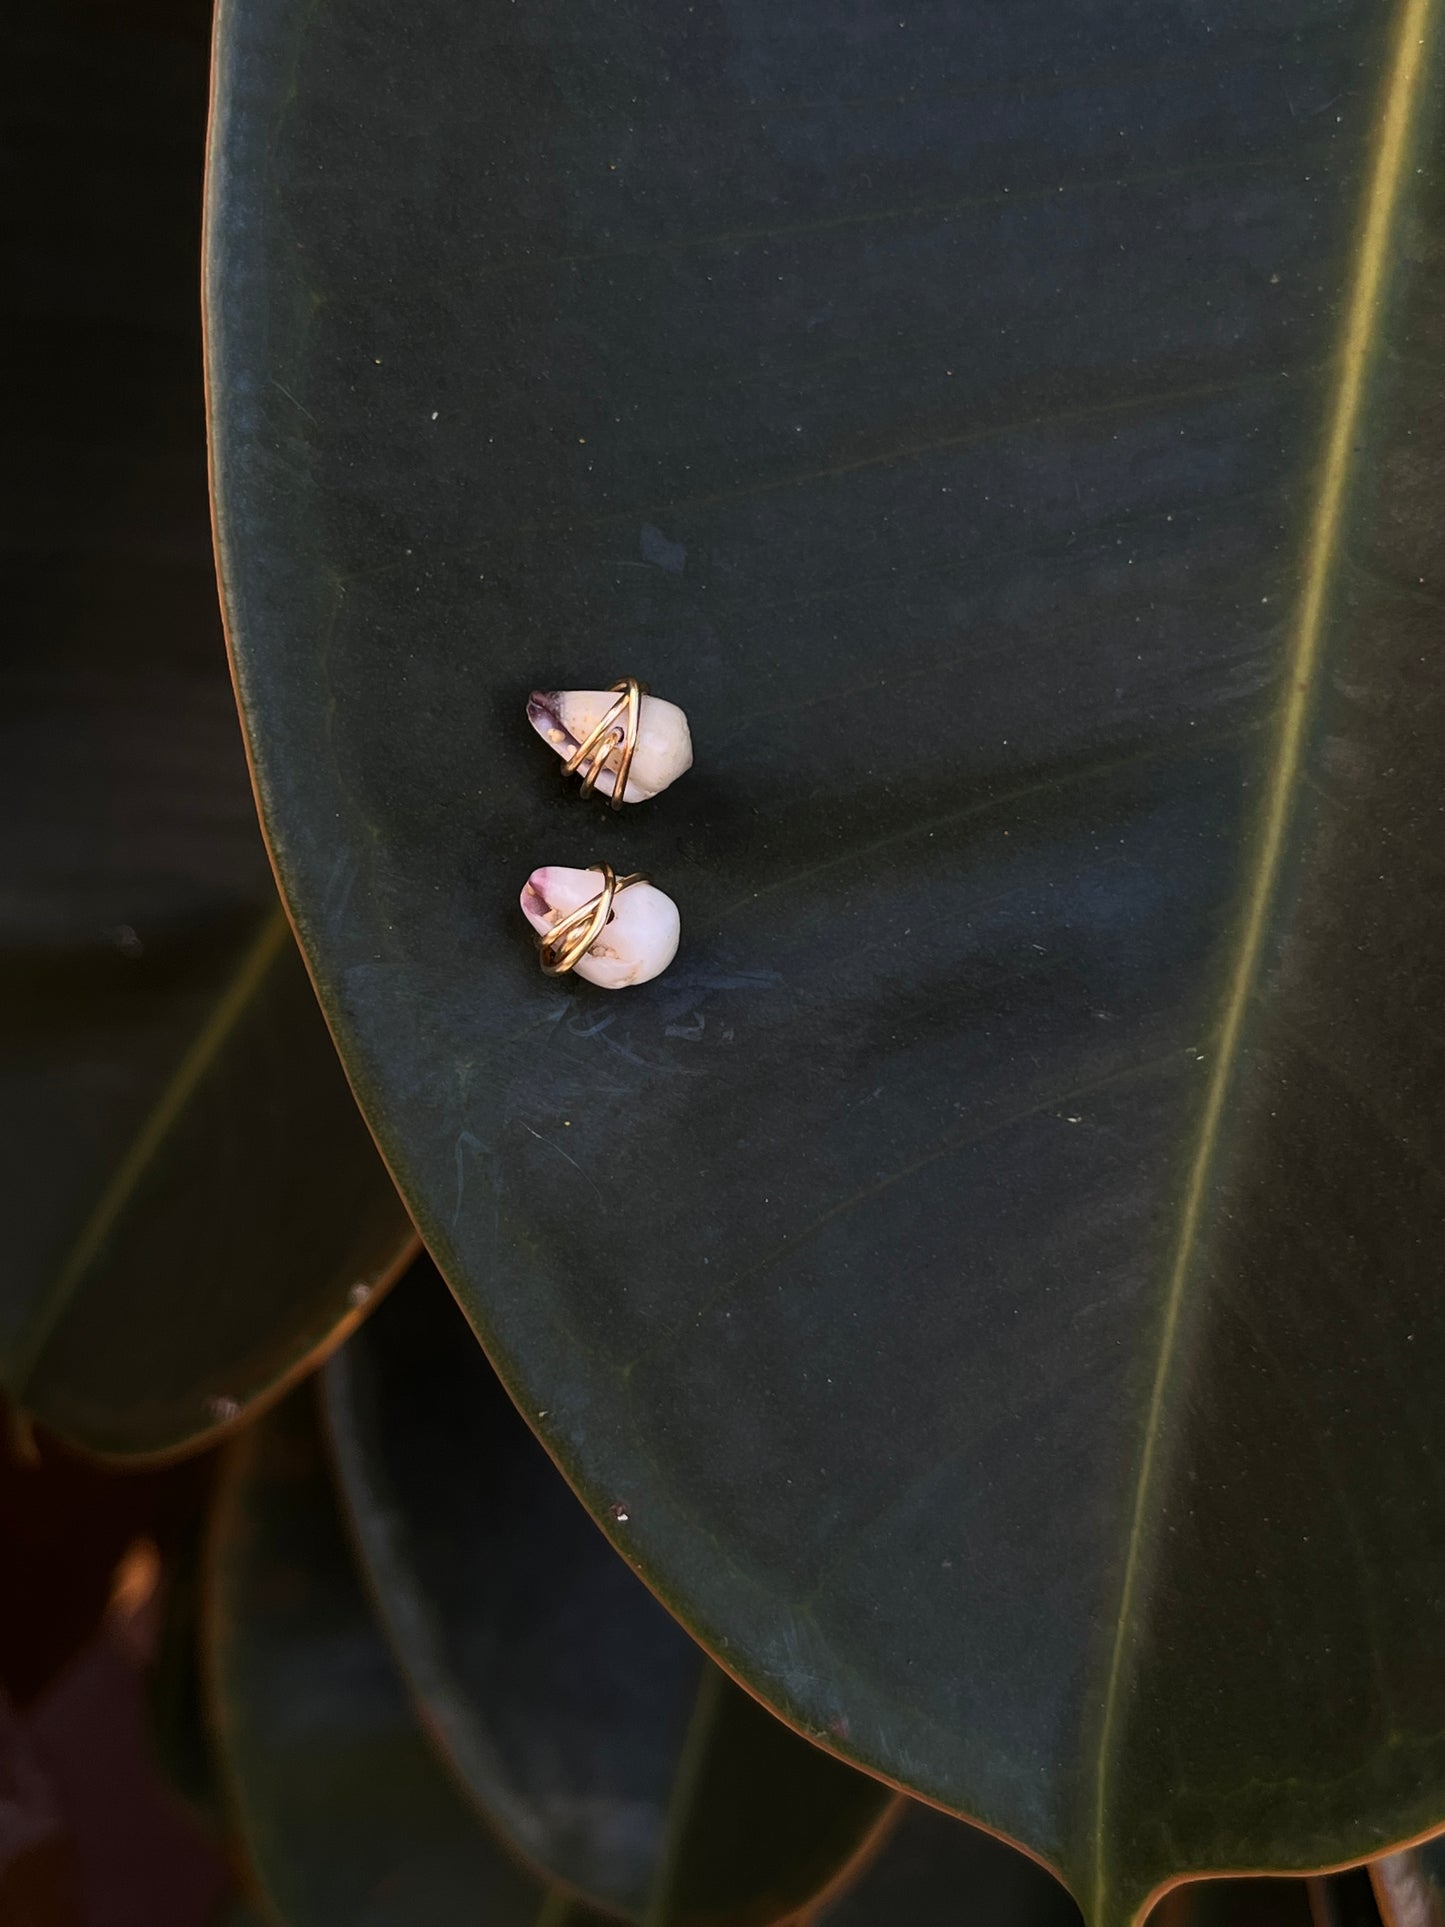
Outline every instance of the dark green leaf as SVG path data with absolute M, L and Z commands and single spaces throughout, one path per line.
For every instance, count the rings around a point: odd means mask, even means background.
M 172 32 L 68 10 L 29 11 L 10 38 L 4 135 L 11 171 L 28 185 L 9 208 L 0 342 L 17 379 L 7 413 L 9 491 L 0 575 L 8 628 L 1 677 L 0 827 L 6 884 L 0 911 L 0 1100 L 7 1193 L 7 1266 L 0 1294 L 0 1379 L 13 1403 L 92 1451 L 135 1456 L 189 1447 L 294 1371 L 356 1314 L 351 1292 L 377 1286 L 410 1238 L 407 1221 L 351 1099 L 275 896 L 255 816 L 227 675 L 211 563 L 195 288 L 206 73 L 206 9 L 195 5 Z
M 414 1246 L 409 1224 L 353 1103 L 279 908 L 270 910 L 222 976 L 192 993 L 168 980 L 145 1012 L 128 994 L 108 1008 L 78 995 L 69 1010 L 84 1009 L 78 1054 L 55 1076 L 63 1015 L 48 1032 L 50 1091 L 70 1124 L 98 1084 L 116 1089 L 115 1112 L 88 1111 L 97 1131 L 91 1188 L 75 1196 L 74 1169 L 57 1147 L 51 1198 L 62 1215 L 50 1225 L 70 1241 L 33 1272 L 12 1272 L 7 1378 L 16 1405 L 90 1449 L 127 1457 L 199 1445 L 254 1398 L 273 1391 L 344 1334 Z M 180 1053 L 157 1087 L 162 1043 Z M 177 1028 L 189 1020 L 198 1026 L 185 1046 Z M 137 1034 L 148 1016 L 160 1035 Z
M 228 1900 L 210 1927 L 274 1927 L 254 1904 L 242 1897 Z
M 207 1720 L 200 1667 L 201 1587 L 201 1542 L 197 1532 L 175 1550 L 163 1581 L 163 1614 L 160 1635 L 146 1680 L 146 1710 L 151 1748 L 158 1766 L 172 1790 L 204 1832 L 218 1840 L 224 1837 L 227 1824 Z
M 481 1807 L 531 1861 L 603 1905 L 663 1923 L 776 1921 L 810 1900 L 868 1843 L 895 1796 L 795 1736 L 716 1670 L 607 1545 L 520 1418 L 429 1263 L 422 1263 L 326 1370 L 326 1402 L 344 1497 L 393 1644 L 427 1720 Z
M 506 1378 L 593 1511 L 704 1643 L 804 1731 L 1039 1853 L 1066 1875 L 1095 1927 L 1121 1927 L 1179 1874 L 1316 1867 L 1378 1852 L 1445 1817 L 1440 1260 L 1445 1172 L 1445 648 L 1440 0 L 1116 0 L 599 4 L 251 0 L 226 14 L 220 47 L 208 279 L 219 533 L 239 683 L 282 879 L 356 1084 L 429 1243 Z M 540 975 L 515 900 L 536 863 L 646 866 L 682 905 L 683 950 L 657 983 L 613 996 Z M 565 797 L 521 710 L 529 687 L 593 686 L 631 672 L 690 710 L 697 767 L 662 798 L 617 817 Z
M 873 1860 L 839 1897 L 809 1921 L 814 1927 L 913 1927 L 1078 1927 L 1079 1911 L 1061 1885 L 1028 1856 L 974 1827 L 911 1802 Z
M 868 1856 L 876 1829 L 887 1821 L 897 1796 L 807 1744 L 712 1665 L 701 1676 L 692 1723 L 679 1761 L 666 1841 L 642 1927 L 676 1927 L 691 1921 L 702 1927 L 753 1927 L 788 1917 L 827 1884 L 844 1879 L 852 1862 Z
M 208 1586 L 208 1691 L 214 1729 L 240 1835 L 268 1904 L 289 1927 L 452 1927 L 473 1919 L 495 1927 L 534 1927 L 548 1899 L 540 1883 L 509 1856 L 462 1799 L 422 1735 L 362 1588 L 337 1514 L 309 1388 L 287 1400 L 238 1441 L 212 1524 Z

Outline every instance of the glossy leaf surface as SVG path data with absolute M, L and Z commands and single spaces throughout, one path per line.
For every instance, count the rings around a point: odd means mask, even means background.
M 642 1916 L 664 1883 L 668 1923 L 769 1921 L 789 1916 L 834 1880 L 875 1831 L 895 1796 L 792 1734 L 714 1669 L 596 1530 L 514 1408 L 431 1265 L 423 1262 L 326 1369 L 326 1406 L 344 1497 L 391 1640 L 428 1721 L 483 1810 L 529 1859 L 561 1881 L 632 1917 Z
M 1178 1874 L 1317 1867 L 1377 1851 L 1445 1816 L 1442 1486 L 1442 680 L 1442 29 L 1436 0 L 923 5 L 465 5 L 230 5 L 221 38 L 209 274 L 217 493 L 229 628 L 273 846 L 350 1070 L 428 1241 L 503 1373 L 596 1514 L 705 1644 L 805 1731 L 1038 1852 L 1065 1874 L 1094 1927 L 1121 1927 Z M 683 948 L 668 975 L 624 996 L 542 978 L 514 901 L 533 865 L 607 860 L 651 871 L 683 907 Z M 592 687 L 631 672 L 689 711 L 697 762 L 667 794 L 618 818 L 563 796 L 521 709 L 529 687 Z
M 3 119 L 9 161 L 28 188 L 11 205 L 0 326 L 16 385 L 7 414 L 7 504 L 0 574 L 8 634 L 0 676 L 0 1049 L 7 1234 L 0 1308 L 0 1380 L 14 1404 L 92 1451 L 142 1455 L 194 1445 L 354 1320 L 353 1286 L 375 1286 L 408 1241 L 408 1223 L 352 1102 L 276 897 L 259 835 L 226 670 L 211 561 L 196 289 L 208 12 L 181 6 L 153 26 L 48 10 L 16 23 Z
M 288 1927 L 446 1927 L 481 1918 L 495 1927 L 534 1927 L 547 1897 L 540 1883 L 508 1854 L 467 1805 L 424 1739 L 364 1592 L 334 1500 L 310 1389 L 286 1401 L 238 1440 L 212 1525 L 208 1581 L 207 1675 L 213 1729 L 242 1841 L 268 1905 Z

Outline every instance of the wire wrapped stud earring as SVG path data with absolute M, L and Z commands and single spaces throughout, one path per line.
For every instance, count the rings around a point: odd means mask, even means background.
M 628 676 L 606 691 L 582 690 L 532 693 L 527 706 L 529 722 L 563 759 L 565 776 L 580 775 L 583 795 L 599 789 L 615 809 L 656 796 L 692 765 L 692 746 L 686 716 L 678 706 L 651 696 L 637 679 Z
M 536 933 L 540 965 L 546 975 L 576 974 L 601 988 L 614 989 L 642 984 L 662 973 L 674 958 L 680 938 L 680 918 L 676 904 L 641 872 L 618 877 L 610 864 L 600 863 L 584 870 L 552 866 L 534 871 L 521 892 L 521 910 Z

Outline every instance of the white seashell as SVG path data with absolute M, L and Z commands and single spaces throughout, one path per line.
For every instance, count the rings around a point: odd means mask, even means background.
M 645 693 L 640 700 L 637 741 L 623 798 L 625 804 L 640 802 L 660 793 L 689 768 L 693 759 L 689 728 L 682 708 Z M 616 691 L 578 690 L 532 693 L 527 706 L 528 718 L 535 730 L 566 760 L 591 734 L 618 699 Z M 615 784 L 615 749 L 599 772 L 595 787 L 601 794 L 611 797 Z M 587 763 L 578 772 L 585 775 Z
M 601 988 L 614 989 L 645 983 L 666 969 L 677 952 L 681 922 L 675 902 L 651 883 L 637 883 L 617 893 L 610 918 L 592 946 L 575 966 L 575 973 Z M 545 935 L 565 917 L 596 897 L 603 882 L 599 871 L 552 866 L 534 870 L 520 896 L 521 909 L 537 935 Z

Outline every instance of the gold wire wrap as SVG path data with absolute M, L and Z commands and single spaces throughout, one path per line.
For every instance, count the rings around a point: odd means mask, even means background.
M 619 878 L 610 864 L 604 862 L 587 867 L 601 872 L 604 884 L 597 895 L 564 917 L 549 931 L 539 935 L 537 941 L 541 967 L 546 975 L 557 976 L 571 972 L 597 941 L 610 917 L 615 896 L 631 886 L 649 881 L 646 873 L 633 873 Z
M 620 751 L 610 803 L 613 810 L 620 810 L 637 742 L 641 700 L 646 688 L 636 678 L 628 677 L 610 686 L 617 698 L 593 729 L 564 763 L 564 777 L 582 773 L 581 794 L 588 795 L 594 789 L 599 775 L 613 754 Z

